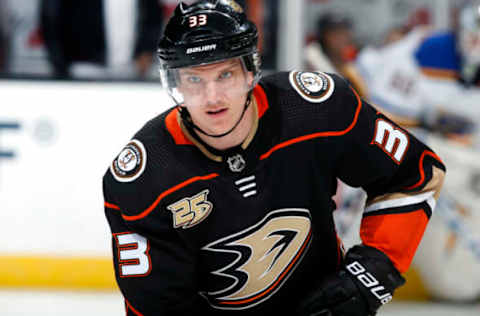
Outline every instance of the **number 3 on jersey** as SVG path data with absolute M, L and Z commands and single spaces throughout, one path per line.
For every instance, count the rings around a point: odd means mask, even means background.
M 140 277 L 147 276 L 151 270 L 151 259 L 149 253 L 150 246 L 146 238 L 136 233 L 123 232 L 123 233 L 114 234 L 114 238 L 117 250 L 117 256 L 119 264 L 119 273 L 120 277 Z
M 374 138 L 373 137 L 372 143 L 378 146 L 393 159 L 395 163 L 400 164 L 408 148 L 409 144 L 409 139 L 407 134 L 402 130 L 397 128 L 392 124 L 382 119 L 378 119 L 376 122 Z

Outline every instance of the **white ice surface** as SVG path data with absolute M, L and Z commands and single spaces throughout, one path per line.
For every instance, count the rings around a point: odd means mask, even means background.
M 7 316 L 32 315 L 37 316 L 70 315 L 68 316 L 99 315 L 105 316 L 114 315 L 124 315 L 124 310 L 122 296 L 118 293 L 88 292 L 54 292 L 32 291 L 12 291 L 0 290 L 0 296 L 1 316 Z M 377 315 L 380 316 L 480 316 L 480 304 L 474 305 L 456 305 L 436 303 L 416 303 L 395 302 L 385 305 Z

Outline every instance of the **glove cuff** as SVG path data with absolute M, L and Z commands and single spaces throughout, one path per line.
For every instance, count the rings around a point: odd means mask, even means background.
M 374 312 L 381 306 L 392 300 L 395 289 L 404 284 L 405 280 L 401 275 L 387 256 L 382 252 L 374 248 L 366 246 L 355 246 L 348 251 L 345 260 L 345 270 L 358 288 L 362 295 L 367 301 L 371 311 Z

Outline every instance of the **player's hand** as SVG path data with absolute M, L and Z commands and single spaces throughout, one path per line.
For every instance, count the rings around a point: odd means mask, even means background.
M 343 269 L 336 275 L 330 277 L 320 284 L 318 289 L 309 294 L 301 303 L 297 311 L 296 316 L 371 316 L 375 315 L 378 308 L 392 299 L 393 293 L 396 288 L 404 284 L 405 280 L 395 268 L 389 259 L 381 252 L 371 247 L 359 246 L 355 246 L 347 253 Z

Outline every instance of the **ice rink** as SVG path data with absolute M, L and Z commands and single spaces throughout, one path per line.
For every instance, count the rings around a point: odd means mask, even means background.
M 1 316 L 7 316 L 32 315 L 37 316 L 70 315 L 68 316 L 85 315 L 100 315 L 104 316 L 115 315 L 124 315 L 123 304 L 120 294 L 109 292 L 85 292 L 81 293 L 77 292 L 52 292 L 30 291 L 8 291 L 2 290 L 0 293 L 0 305 L 2 308 Z M 435 303 L 416 303 L 394 302 L 383 307 L 377 315 L 384 316 L 480 316 L 480 304 L 474 305 L 454 305 Z

